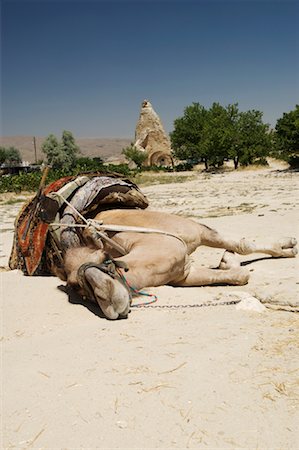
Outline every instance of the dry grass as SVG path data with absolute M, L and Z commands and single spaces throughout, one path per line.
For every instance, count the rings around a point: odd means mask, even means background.
M 0 204 L 5 205 L 11 205 L 18 204 L 24 202 L 25 199 L 23 198 L 16 198 L 14 199 L 12 198 L 2 202 L 0 200 Z
M 178 174 L 170 173 L 164 174 L 166 173 L 144 172 L 143 173 L 137 174 L 134 178 L 134 182 L 141 187 L 149 186 L 154 185 L 160 184 L 181 183 L 188 181 L 192 181 L 192 180 L 196 179 L 196 175 L 191 175 L 190 172 L 183 173 L 179 175 Z
M 13 192 L 9 192 L 5 193 L 1 193 L 0 196 L 0 205 L 10 205 L 12 204 L 26 201 L 28 198 L 33 196 L 33 194 L 32 193 L 24 192 L 21 193 L 21 196 L 19 195 L 16 197 L 17 194 Z

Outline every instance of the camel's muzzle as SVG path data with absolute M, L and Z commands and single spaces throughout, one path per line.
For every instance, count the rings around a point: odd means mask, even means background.
M 102 263 L 100 264 L 92 262 L 88 262 L 81 265 L 78 270 L 77 275 L 78 284 L 86 294 L 88 298 L 93 300 L 99 304 L 105 315 L 106 315 L 101 302 L 102 299 L 97 298 L 91 284 L 88 280 L 86 276 L 86 270 L 93 268 L 99 269 L 103 273 L 114 279 L 121 281 L 121 278 L 117 270 L 119 267 L 127 272 L 128 269 L 126 264 L 120 261 L 116 261 L 111 259 L 107 259 Z M 121 318 L 127 317 L 129 307 L 129 303 L 122 313 L 116 311 L 120 309 L 115 305 L 114 307 L 114 302 L 112 298 L 106 299 L 105 298 L 105 304 L 108 301 L 111 306 L 114 310 L 117 315 Z M 125 287 L 129 295 L 129 298 L 131 298 L 130 294 L 127 289 L 123 282 L 120 284 Z

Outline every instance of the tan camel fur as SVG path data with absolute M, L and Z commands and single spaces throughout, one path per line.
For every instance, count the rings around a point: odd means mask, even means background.
M 154 233 L 145 233 L 125 231 L 109 233 L 109 236 L 126 250 L 127 254 L 122 257 L 113 249 L 105 244 L 103 249 L 99 249 L 99 242 L 94 241 L 94 236 L 87 227 L 84 233 L 87 246 L 67 250 L 65 257 L 65 267 L 68 284 L 78 288 L 78 270 L 81 265 L 88 262 L 101 263 L 106 259 L 105 251 L 116 260 L 125 262 L 129 270 L 125 272 L 120 269 L 129 284 L 137 289 L 152 286 L 168 285 L 177 286 L 200 286 L 218 284 L 241 285 L 246 284 L 249 278 L 249 273 L 247 269 L 241 266 L 236 253 L 245 255 L 257 252 L 267 254 L 276 257 L 294 257 L 297 253 L 295 238 L 285 238 L 269 246 L 261 245 L 248 241 L 244 238 L 238 241 L 227 239 L 221 236 L 217 231 L 188 219 L 164 213 L 147 210 L 121 209 L 103 211 L 94 218 L 104 224 L 153 228 L 170 233 L 176 236 Z M 126 317 L 130 309 L 130 293 L 128 287 L 119 276 L 112 277 L 98 268 L 89 266 L 84 273 L 85 278 L 92 290 L 96 300 L 107 318 L 114 319 L 121 317 Z M 226 250 L 217 269 L 203 268 L 191 260 L 190 255 L 201 245 L 217 248 L 222 248 Z

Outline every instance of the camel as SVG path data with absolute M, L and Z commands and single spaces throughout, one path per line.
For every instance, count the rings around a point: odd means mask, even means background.
M 275 257 L 295 257 L 297 253 L 296 238 L 284 238 L 270 245 L 257 244 L 246 239 L 234 240 L 225 238 L 215 230 L 187 218 L 150 210 L 130 209 L 121 209 L 108 209 L 97 214 L 92 220 L 93 226 L 87 226 L 82 233 L 84 245 L 65 249 L 64 258 L 64 275 L 58 270 L 53 269 L 54 273 L 67 281 L 67 285 L 78 289 L 80 293 L 97 302 L 105 316 L 109 319 L 127 318 L 129 312 L 133 293 L 145 287 L 167 285 L 184 287 L 226 284 L 231 285 L 243 285 L 248 282 L 249 274 L 247 269 L 241 266 L 238 255 L 247 255 L 253 253 L 262 253 Z M 226 250 L 217 269 L 204 268 L 192 260 L 191 254 L 201 245 L 222 249 Z M 97 230 L 97 224 L 104 228 L 110 237 L 110 241 L 100 239 Z
M 120 178 L 118 174 L 110 174 L 97 172 L 59 179 L 45 187 L 44 183 L 48 171 L 44 171 L 38 194 L 24 206 L 16 219 L 13 245 L 8 265 L 12 269 L 20 269 L 28 276 L 54 274 L 80 293 L 97 303 L 106 317 L 111 320 L 127 317 L 131 306 L 132 296 L 144 288 L 163 285 L 182 286 L 202 286 L 219 284 L 242 285 L 248 283 L 249 273 L 246 268 L 241 266 L 238 255 L 247 255 L 255 252 L 268 254 L 273 257 L 295 257 L 297 253 L 296 238 L 284 238 L 270 245 L 258 244 L 244 238 L 239 240 L 227 239 L 214 230 L 190 219 L 148 209 L 148 201 L 136 185 L 129 180 Z M 217 269 L 204 268 L 192 260 L 192 253 L 202 245 L 226 250 Z

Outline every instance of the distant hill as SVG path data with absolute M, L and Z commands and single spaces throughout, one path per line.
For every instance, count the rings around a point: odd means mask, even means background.
M 133 139 L 121 138 L 76 138 L 76 142 L 81 151 L 81 156 L 96 157 L 100 157 L 107 162 L 120 162 L 125 160 L 124 156 L 121 153 L 122 149 L 130 145 Z M 13 146 L 19 149 L 23 160 L 31 163 L 35 162 L 34 148 L 33 143 L 33 136 L 8 136 L 4 137 L 0 137 L 0 146 L 6 147 Z M 46 137 L 36 137 L 37 155 L 37 160 L 44 159 L 45 155 L 41 151 L 41 145 L 45 138 Z

